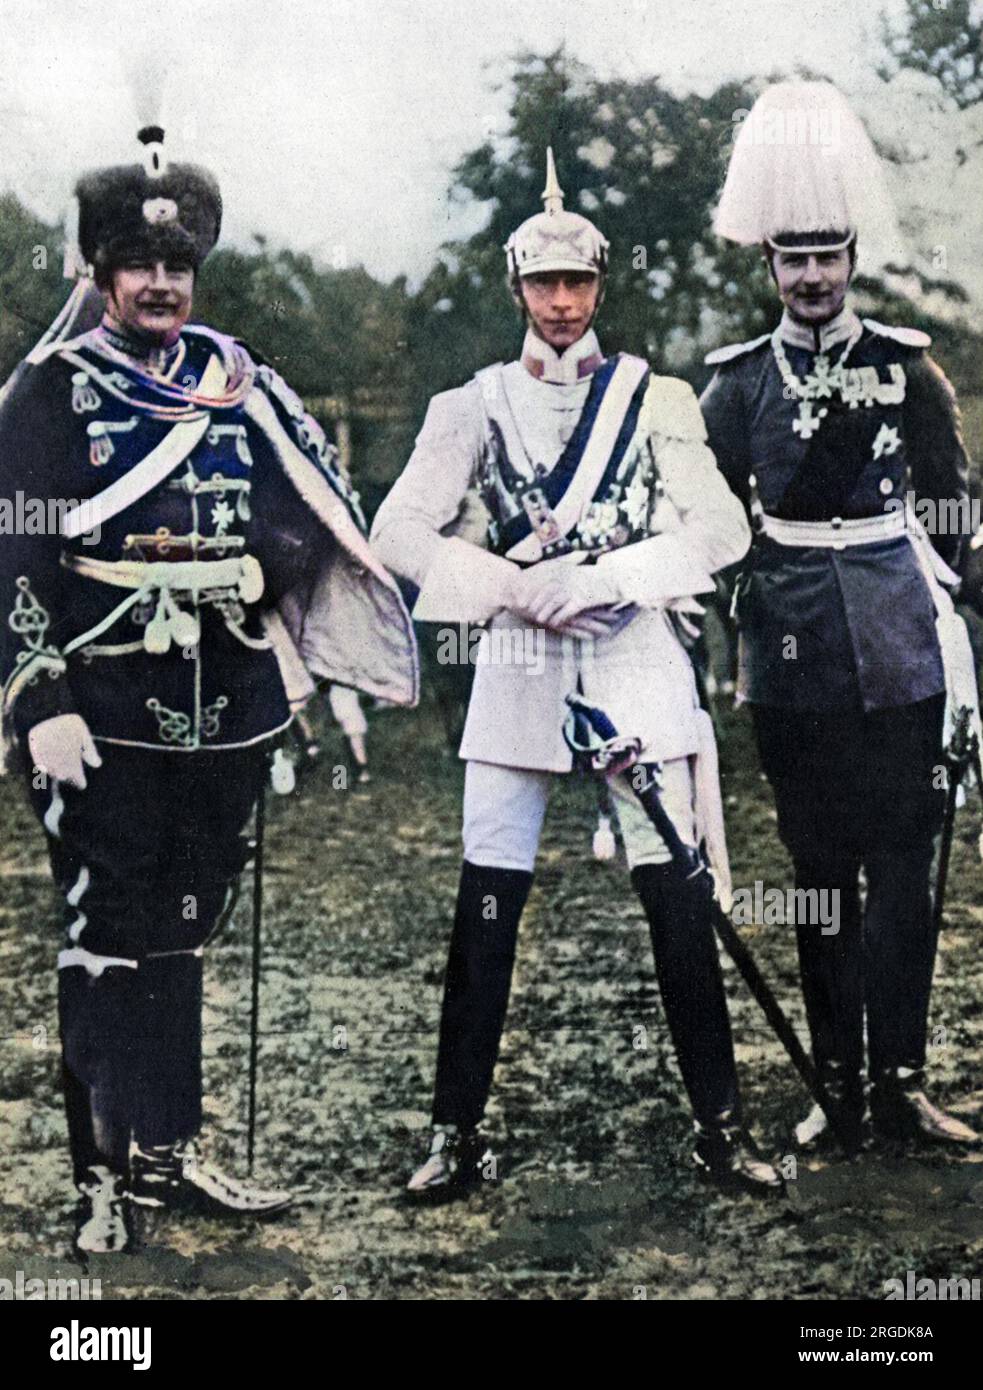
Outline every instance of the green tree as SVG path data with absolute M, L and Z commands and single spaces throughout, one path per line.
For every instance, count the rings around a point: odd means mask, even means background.
M 891 57 L 882 74 L 886 76 L 902 67 L 910 68 L 936 76 L 947 93 L 962 107 L 967 107 L 983 99 L 983 11 L 977 0 L 907 0 L 905 16 L 899 25 L 892 26 L 886 17 L 883 22 L 883 37 Z
M 512 230 L 541 207 L 546 145 L 553 145 L 567 206 L 592 218 L 611 240 L 611 257 L 602 322 L 605 341 L 648 357 L 657 369 L 697 373 L 706 347 L 762 328 L 771 312 L 767 275 L 755 258 L 719 243 L 710 230 L 711 208 L 723 179 L 737 121 L 752 103 L 752 94 L 739 84 L 727 84 L 709 98 L 673 96 L 658 79 L 600 82 L 561 49 L 547 55 L 519 54 L 512 67 L 509 137 L 498 145 L 487 143 L 466 155 L 455 170 L 452 197 L 485 205 L 489 216 L 484 229 L 466 241 L 446 245 L 410 312 L 410 343 L 415 398 L 419 407 L 433 391 L 460 382 L 482 363 L 514 355 L 522 330 L 505 281 L 504 243 Z
M 46 330 L 67 296 L 70 288 L 62 273 L 61 230 L 48 225 L 25 208 L 12 193 L 0 194 L 0 385 Z

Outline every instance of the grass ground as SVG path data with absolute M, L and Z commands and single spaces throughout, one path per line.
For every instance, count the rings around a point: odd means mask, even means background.
M 880 1298 L 891 1277 L 979 1275 L 983 1266 L 983 1156 L 875 1151 L 859 1162 L 799 1160 L 785 1200 L 769 1203 L 707 1195 L 686 1164 L 688 1120 L 658 1003 L 646 930 L 622 864 L 600 865 L 589 856 L 594 797 L 579 779 L 560 780 L 544 833 L 537 881 L 524 922 L 513 1000 L 489 1118 L 501 1179 L 462 1204 L 422 1212 L 403 1205 L 399 1189 L 420 1151 L 432 1077 L 440 986 L 458 873 L 461 764 L 446 755 L 434 710 L 384 713 L 372 723 L 373 782 L 367 789 L 334 790 L 335 746 L 290 798 L 273 798 L 269 818 L 257 1177 L 308 1189 L 296 1208 L 269 1226 L 166 1217 L 146 1230 L 143 1254 L 95 1259 L 105 1298 L 712 1299 Z M 0 1274 L 71 1274 L 71 1190 L 59 1085 L 54 969 L 59 915 L 40 840 L 18 787 L 7 781 L 0 816 Z M 970 1121 L 983 1119 L 983 971 L 978 944 L 983 908 L 975 805 L 960 817 L 933 1003 L 932 1093 Z M 207 957 L 206 1132 L 216 1158 L 244 1169 L 249 981 L 249 918 L 243 908 Z M 730 712 L 723 719 L 722 759 L 735 885 L 787 886 L 788 864 L 776 839 L 770 795 L 758 772 L 746 715 Z M 802 1087 L 733 970 L 726 971 L 746 1105 L 757 1140 L 774 1157 L 790 1155 L 789 1129 L 808 1104 Z M 744 928 L 785 1007 L 803 1030 L 790 927 Z

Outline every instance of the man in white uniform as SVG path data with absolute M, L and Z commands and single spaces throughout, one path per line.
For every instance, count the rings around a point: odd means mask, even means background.
M 550 153 L 543 211 L 522 224 L 506 245 L 511 290 L 528 324 L 520 360 L 487 368 L 464 386 L 435 396 L 406 468 L 377 514 L 372 540 L 380 559 L 420 588 L 415 618 L 441 623 L 486 623 L 461 750 L 467 762 L 463 819 L 464 859 L 444 992 L 430 1156 L 408 1184 L 411 1195 L 434 1196 L 475 1182 L 483 1153 L 477 1129 L 484 1113 L 506 1013 L 519 919 L 529 892 L 552 774 L 569 772 L 572 757 L 562 738 L 566 694 L 578 689 L 622 730 L 643 738 L 643 762 L 660 764 L 664 802 L 685 842 L 707 841 L 720 892 L 728 893 L 712 728 L 699 706 L 692 669 L 668 608 L 693 608 L 692 595 L 712 590 L 712 573 L 744 556 L 751 536 L 741 507 L 715 468 L 695 396 L 686 382 L 652 375 L 644 361 L 623 355 L 605 359 L 591 326 L 603 291 L 608 242 L 587 219 L 565 210 Z M 697 1127 L 695 1160 L 704 1174 L 725 1185 L 763 1191 L 781 1188 L 776 1171 L 755 1156 L 742 1130 L 729 1022 L 712 925 L 707 874 L 686 881 L 622 778 L 613 783 L 633 881 L 650 921 L 659 987 Z M 487 511 L 486 547 L 472 538 L 475 494 Z

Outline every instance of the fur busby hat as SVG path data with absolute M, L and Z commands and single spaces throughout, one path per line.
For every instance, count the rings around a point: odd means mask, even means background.
M 157 259 L 186 259 L 196 270 L 216 243 L 220 230 L 222 206 L 220 191 L 214 177 L 201 166 L 166 162 L 163 153 L 164 132 L 157 126 L 141 130 L 137 136 L 144 148 L 144 162 L 93 171 L 82 176 L 75 187 L 78 201 L 78 242 L 83 260 L 93 266 L 97 281 L 125 260 L 145 256 Z

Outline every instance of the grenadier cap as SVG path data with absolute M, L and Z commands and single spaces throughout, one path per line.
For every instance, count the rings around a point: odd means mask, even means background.
M 796 82 L 775 83 L 761 93 L 737 134 L 724 188 L 712 223 L 717 234 L 741 245 L 765 244 L 773 250 L 812 251 L 844 249 L 859 237 L 880 264 L 905 258 L 884 171 L 865 128 L 842 94 L 828 82 Z
M 547 178 L 543 194 L 544 210 L 527 219 L 512 233 L 505 247 L 510 279 L 550 271 L 569 271 L 590 272 L 603 275 L 607 267 L 608 241 L 588 219 L 563 207 L 564 194 L 558 183 L 552 149 L 547 149 Z
M 167 162 L 163 152 L 164 131 L 158 126 L 143 128 L 137 136 L 143 147 L 143 162 L 94 171 L 82 176 L 75 187 L 78 201 L 78 240 L 82 258 L 99 272 L 106 271 L 132 257 L 186 259 L 196 269 L 217 242 L 221 224 L 222 203 L 218 184 L 210 173 L 200 166 Z

